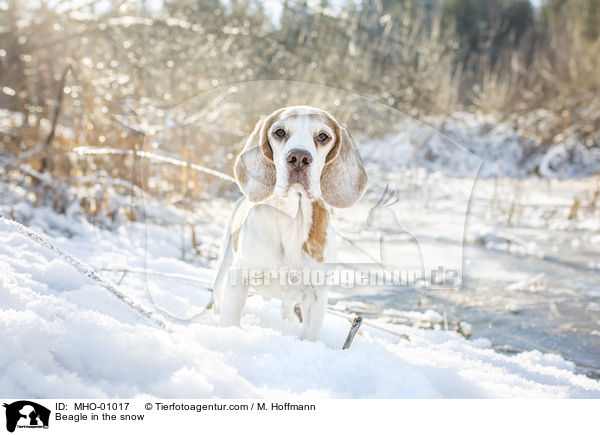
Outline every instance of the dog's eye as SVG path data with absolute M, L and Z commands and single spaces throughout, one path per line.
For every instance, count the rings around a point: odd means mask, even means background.
M 323 142 L 327 141 L 329 138 L 329 137 L 326 133 L 322 133 L 317 137 L 318 141 Z
M 285 137 L 286 133 L 283 129 L 280 128 L 275 131 L 275 135 L 280 138 L 281 138 Z

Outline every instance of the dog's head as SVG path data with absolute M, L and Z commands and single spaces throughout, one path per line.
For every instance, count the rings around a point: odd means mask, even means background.
M 236 180 L 242 192 L 251 202 L 259 202 L 273 195 L 285 197 L 292 191 L 300 191 L 312 199 L 322 199 L 333 207 L 349 207 L 361 197 L 366 187 L 367 177 L 361 158 L 347 131 L 328 113 L 322 110 L 305 106 L 295 106 L 280 109 L 258 122 L 237 159 L 234 168 Z

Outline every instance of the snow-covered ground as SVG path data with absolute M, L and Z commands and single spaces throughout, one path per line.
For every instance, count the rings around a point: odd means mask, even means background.
M 558 356 L 532 351 L 510 356 L 493 351 L 487 338 L 468 340 L 454 332 L 375 322 L 399 334 L 406 334 L 411 341 L 365 325 L 349 350 L 340 350 L 350 323 L 344 319 L 328 314 L 322 340 L 314 343 L 298 340 L 299 325 L 281 320 L 278 303 L 250 297 L 242 328 L 220 328 L 210 311 L 190 325 L 169 324 L 168 331 L 150 323 L 104 289 L 29 239 L 7 228 L 0 228 L 0 349 L 0 390 L 5 397 L 128 397 L 148 395 L 167 397 L 600 397 L 600 382 L 572 372 L 575 365 Z M 81 221 L 42 210 L 33 212 L 44 218 L 43 223 L 32 220 L 30 227 L 49 236 L 53 243 L 97 268 L 117 265 L 127 268 L 138 268 L 146 255 L 149 264 L 192 276 L 203 276 L 203 270 L 178 260 L 177 238 L 166 229 L 151 225 L 147 230 L 153 234 L 146 250 L 143 224 L 124 225 L 116 232 L 99 229 Z M 126 277 L 118 288 L 134 300 L 152 302 L 140 277 Z M 204 292 L 199 284 L 195 294 L 188 293 L 189 306 L 200 306 L 206 301 Z M 60 236 L 68 229 L 72 237 Z
M 8 227 L 0 226 L 0 349 L 0 392 L 7 397 L 129 397 L 145 395 L 180 397 L 600 397 L 600 382 L 576 373 L 576 365 L 557 355 L 533 350 L 510 354 L 494 351 L 491 341 L 475 331 L 471 339 L 442 327 L 441 313 L 425 309 L 396 312 L 389 291 L 379 290 L 373 304 L 388 308 L 364 325 L 349 350 L 340 350 L 350 325 L 347 320 L 329 313 L 321 341 L 314 343 L 298 340 L 299 324 L 282 320 L 278 303 L 253 296 L 249 300 L 241 329 L 219 327 L 211 311 L 200 315 L 193 323 L 183 325 L 166 320 L 167 330 L 153 324 L 51 252 Z M 99 272 L 133 300 L 185 319 L 201 312 L 209 297 L 202 280 L 210 281 L 215 258 L 182 261 L 180 227 L 147 223 L 123 224 L 115 230 L 97 228 L 75 214 L 59 215 L 47 209 L 37 209 L 21 204 L 17 208 L 20 219 L 56 245 L 97 269 L 145 269 L 168 276 L 157 276 L 111 271 Z M 333 307 L 359 311 L 373 301 L 361 294 L 337 290 L 332 295 Z M 218 226 L 227 211 L 227 202 L 215 201 L 215 219 L 206 219 L 207 234 L 218 240 Z M 510 281 L 527 274 L 523 270 L 498 278 Z M 415 322 L 400 324 L 389 322 L 399 314 Z M 422 329 L 423 322 L 430 322 L 434 329 Z M 427 305 L 434 295 L 426 294 L 423 303 Z M 200 282 L 182 280 L 184 275 Z M 393 297 L 401 300 L 402 293 L 396 292 Z
M 422 254 L 422 267 L 443 266 L 458 272 L 460 285 L 416 290 L 406 286 L 373 286 L 333 289 L 321 341 L 312 343 L 298 339 L 300 324 L 282 320 L 278 302 L 250 296 L 240 328 L 221 328 L 211 311 L 203 311 L 210 297 L 207 288 L 213 277 L 220 234 L 232 202 L 222 198 L 209 200 L 186 212 L 145 197 L 146 222 L 93 225 L 82 217 L 77 201 L 62 214 L 32 205 L 34 199 L 17 184 L 0 183 L 0 215 L 20 221 L 74 257 L 94 267 L 105 283 L 90 279 L 54 253 L 6 225 L 0 226 L 0 395 L 6 397 L 359 397 L 600 397 L 600 346 L 600 217 L 594 200 L 600 180 L 588 176 L 597 158 L 588 156 L 584 168 L 566 154 L 536 151 L 534 157 L 548 178 L 533 177 L 519 162 L 530 160 L 500 127 L 482 130 L 464 121 L 443 128 L 455 137 L 474 135 L 467 149 L 416 122 L 402 127 L 402 134 L 361 144 L 371 183 L 365 198 L 350 210 L 333 212 L 340 257 L 350 268 L 372 263 L 374 255 L 382 263 L 412 256 L 415 248 Z M 356 312 L 367 318 L 349 350 L 340 349 L 351 324 L 346 317 Z M 164 327 L 146 318 L 109 292 L 107 281 L 136 305 L 154 310 Z M 106 187 L 112 202 L 127 204 L 129 200 Z M 376 207 L 387 186 L 391 197 Z M 196 249 L 192 246 L 191 226 L 195 227 Z M 579 176 L 561 181 L 560 174 Z

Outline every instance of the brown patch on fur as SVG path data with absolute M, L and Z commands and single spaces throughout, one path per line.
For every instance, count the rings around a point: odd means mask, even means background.
M 333 145 L 329 151 L 326 157 L 325 167 L 329 166 L 339 155 L 343 140 L 342 133 L 340 126 L 334 119 L 329 116 L 325 116 L 324 119 L 325 124 L 334 132 L 335 138 Z
M 328 213 L 324 205 L 321 201 L 312 201 L 312 224 L 309 233 L 308 238 L 302 247 L 305 252 L 314 259 L 319 262 L 323 262 L 324 258 L 324 250 L 327 239 L 328 218 Z
M 306 115 L 309 119 L 314 120 L 321 121 L 325 123 L 328 123 L 329 119 L 328 117 L 321 113 L 310 113 Z
M 339 132 L 340 138 L 329 153 L 326 160 L 326 164 L 321 175 L 321 185 L 322 195 L 325 202 L 331 206 L 339 208 L 345 208 L 351 206 L 361 197 L 367 182 L 367 177 L 364 166 L 357 149 L 346 130 L 340 127 Z
M 242 192 L 249 199 L 254 202 L 262 201 L 272 194 L 275 183 L 275 167 L 272 160 L 272 150 L 268 141 L 267 132 L 270 126 L 284 109 L 279 109 L 267 117 L 258 121 L 253 131 L 248 138 L 243 149 L 237 157 L 234 166 L 234 173 L 236 181 Z
M 320 119 L 333 131 L 337 134 L 338 126 L 337 122 L 334 120 L 329 116 L 324 115 L 320 115 Z

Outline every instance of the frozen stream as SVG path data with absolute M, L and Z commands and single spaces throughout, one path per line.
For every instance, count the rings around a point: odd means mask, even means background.
M 600 377 L 600 241 L 598 211 L 592 207 L 598 179 L 551 181 L 534 179 L 479 179 L 474 187 L 465 228 L 465 240 L 463 253 L 462 286 L 458 289 L 441 288 L 421 291 L 421 297 L 413 288 L 398 286 L 363 287 L 336 292 L 330 300 L 331 305 L 373 317 L 388 317 L 390 322 L 419 323 L 427 327 L 445 327 L 444 322 L 428 322 L 392 315 L 396 313 L 435 311 L 446 318 L 446 324 L 452 325 L 459 321 L 470 324 L 473 338 L 488 338 L 496 349 L 507 352 L 537 349 L 541 351 L 557 353 L 577 364 L 580 371 L 594 377 Z M 403 265 L 402 260 L 415 254 L 410 242 L 415 239 L 424 247 L 423 252 L 438 252 L 444 265 L 444 256 L 456 256 L 461 247 L 460 235 L 446 224 L 460 221 L 460 203 L 449 207 L 422 194 L 410 195 L 402 194 L 414 186 L 414 174 L 375 179 L 375 186 L 388 184 L 396 190 L 397 202 L 390 204 L 398 223 L 387 221 L 388 226 L 379 225 L 378 229 L 390 240 L 385 249 L 389 252 L 385 263 Z M 360 221 L 361 212 L 337 214 L 342 234 L 359 234 L 351 244 L 341 237 L 338 243 L 341 260 L 351 263 L 367 253 L 376 253 L 379 238 L 364 229 L 369 227 Z M 437 194 L 445 198 L 467 191 L 472 181 L 434 177 L 440 185 Z M 371 205 L 377 200 L 377 186 L 364 200 Z M 580 201 L 576 211 L 572 208 L 576 197 Z M 442 225 L 430 224 L 434 215 Z M 411 238 L 406 237 L 406 228 L 410 228 Z

